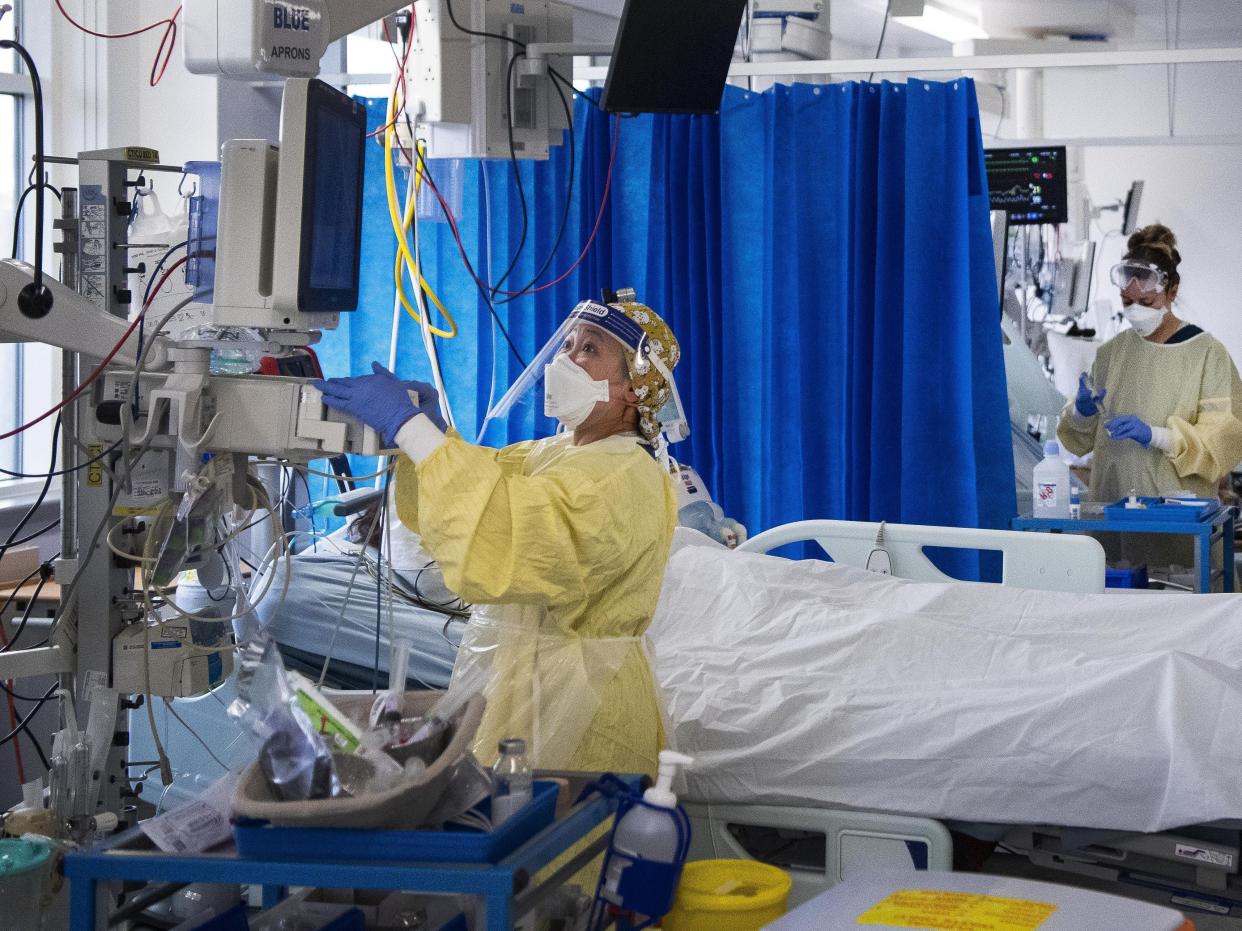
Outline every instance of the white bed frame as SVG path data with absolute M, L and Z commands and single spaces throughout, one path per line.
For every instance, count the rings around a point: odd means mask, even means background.
M 834 807 L 784 806 L 695 802 L 685 801 L 693 824 L 691 859 L 752 857 L 730 829 L 748 827 L 823 834 L 825 871 L 792 868 L 791 908 L 852 875 L 882 870 L 921 868 L 948 870 L 952 867 L 952 839 L 943 823 L 928 818 Z M 1002 584 L 1038 590 L 1087 593 L 1104 592 L 1105 554 L 1099 542 L 1087 536 L 892 524 L 883 525 L 883 548 L 889 553 L 893 575 L 917 581 L 956 581 L 935 566 L 924 551 L 926 547 L 997 551 L 1002 554 Z M 764 553 L 783 545 L 814 541 L 837 563 L 864 568 L 876 545 L 879 523 L 809 519 L 767 530 L 741 545 L 740 550 Z

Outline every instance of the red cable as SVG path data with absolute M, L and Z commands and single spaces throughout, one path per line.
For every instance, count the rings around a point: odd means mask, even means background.
M 502 290 L 498 292 L 510 297 L 514 297 L 542 292 L 558 284 L 570 275 L 582 262 L 594 241 L 600 226 L 609 197 L 612 175 L 619 142 L 620 115 L 615 117 L 614 130 L 614 135 L 602 198 L 593 229 L 579 256 L 569 268 L 554 280 L 544 285 L 515 292 Z
M 380 135 L 395 125 L 402 114 L 406 105 L 407 95 L 407 88 L 405 76 L 406 70 L 406 65 L 413 43 L 413 36 L 412 31 L 403 54 L 400 58 L 393 52 L 394 59 L 399 67 L 398 87 L 400 88 L 400 101 L 390 121 L 367 135 L 369 139 Z M 383 31 L 385 38 L 391 43 L 386 22 L 383 22 Z M 413 9 L 411 5 L 411 16 L 413 16 Z
M 94 37 L 107 39 L 126 38 L 142 34 L 174 20 L 183 8 L 179 3 L 172 16 L 157 21 L 146 26 L 129 32 L 119 33 L 103 33 L 92 30 L 86 27 L 72 18 L 65 9 L 61 0 L 55 0 L 55 4 L 62 15 L 68 22 L 81 31 Z
M 135 30 L 121 33 L 103 33 L 88 28 L 71 17 L 66 10 L 61 0 L 55 0 L 55 5 L 66 21 L 85 34 L 98 38 L 113 39 L 133 37 L 164 26 L 164 33 L 152 64 L 149 80 L 150 86 L 155 87 L 162 78 L 167 68 L 175 45 L 177 32 L 176 21 L 183 7 L 180 3 L 170 16 Z M 160 65 L 160 57 L 171 36 L 171 40 L 157 76 L 156 67 Z
M 602 198 L 592 232 L 578 257 L 570 267 L 553 281 L 537 288 L 516 292 L 505 291 L 501 289 L 495 292 L 515 297 L 548 289 L 561 282 L 578 267 L 591 247 L 599 229 L 608 199 L 619 139 L 620 116 L 616 120 L 615 130 Z M 483 283 L 475 271 L 469 259 L 460 235 L 456 220 L 447 202 L 429 175 L 422 173 L 423 179 L 437 198 L 447 218 L 461 257 L 468 273 L 480 289 L 487 291 L 493 290 Z
M 24 785 L 26 781 L 25 777 L 23 760 L 20 748 L 20 735 L 17 731 L 18 718 L 16 712 L 14 700 L 11 694 L 6 693 L 10 726 L 10 731 L 14 732 L 13 744 L 19 785 Z M 8 680 L 7 685 L 12 688 L 13 680 Z
M 165 271 L 141 311 L 134 319 L 120 339 L 87 378 L 69 395 L 54 407 L 23 425 L 0 435 L 0 440 L 8 439 L 36 425 L 59 411 L 71 403 L 92 383 L 101 375 L 111 361 L 118 353 L 138 326 L 158 293 L 171 274 L 187 260 L 188 256 L 182 256 Z

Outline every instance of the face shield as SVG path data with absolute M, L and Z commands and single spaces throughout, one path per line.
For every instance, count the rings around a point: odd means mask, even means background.
M 1167 274 L 1154 264 L 1127 260 L 1114 265 L 1110 272 L 1110 281 L 1123 292 L 1154 293 L 1164 290 L 1167 284 Z
M 688 426 L 670 370 L 651 345 L 646 330 L 618 307 L 584 300 L 579 303 L 529 363 L 526 368 L 505 394 L 489 409 L 484 426 L 484 432 L 491 422 L 515 416 L 523 419 L 543 417 L 549 404 L 549 389 L 555 390 L 563 363 L 549 369 L 561 354 L 588 360 L 593 357 L 616 357 L 619 365 L 590 372 L 590 377 L 597 381 L 627 381 L 641 377 L 653 370 L 661 375 L 669 387 L 669 396 L 654 416 L 671 443 L 689 436 Z

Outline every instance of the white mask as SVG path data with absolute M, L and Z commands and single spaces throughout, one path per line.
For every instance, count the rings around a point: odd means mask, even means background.
M 1166 312 L 1166 308 L 1147 307 L 1140 304 L 1132 304 L 1122 308 L 1122 315 L 1143 338 L 1149 336 L 1157 330 L 1162 322 Z
M 567 354 L 560 353 L 544 369 L 544 415 L 557 419 L 566 429 L 573 430 L 585 422 L 595 408 L 596 403 L 609 400 L 609 383 L 605 380 L 595 380 L 580 366 L 572 361 Z

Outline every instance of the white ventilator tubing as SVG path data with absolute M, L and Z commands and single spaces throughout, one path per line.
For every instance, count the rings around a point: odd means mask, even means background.
M 644 792 L 643 801 L 654 806 L 671 809 L 677 805 L 677 798 L 670 788 L 677 773 L 677 767 L 693 765 L 693 758 L 674 751 L 664 750 L 659 753 L 659 768 L 656 784 Z

